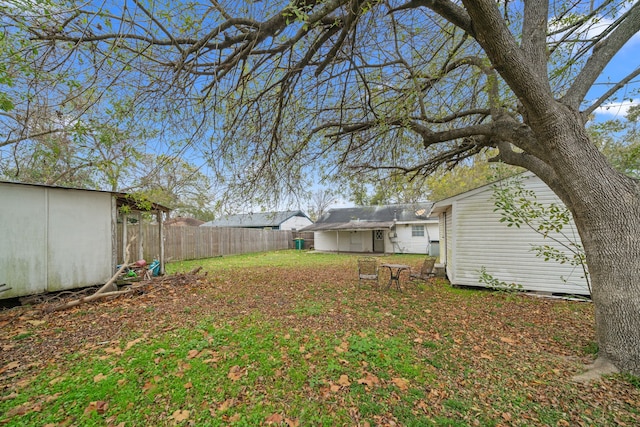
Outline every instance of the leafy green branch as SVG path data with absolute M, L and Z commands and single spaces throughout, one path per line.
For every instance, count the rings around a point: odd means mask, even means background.
M 536 194 L 533 190 L 524 188 L 522 176 L 520 176 L 500 181 L 494 185 L 493 196 L 495 208 L 493 212 L 499 212 L 501 216 L 500 221 L 504 223 L 509 227 L 527 227 L 539 234 L 545 239 L 551 240 L 556 245 L 532 245 L 532 252 L 546 261 L 552 261 L 581 268 L 590 293 L 591 286 L 584 249 L 579 238 L 572 227 L 567 227 L 572 219 L 571 213 L 564 205 L 556 203 L 546 204 L 538 201 Z
M 497 291 L 506 292 L 513 292 L 522 290 L 523 286 L 514 282 L 513 283 L 509 283 L 499 280 L 486 271 L 486 267 L 482 266 L 480 272 L 479 282 L 485 284 L 489 288 Z

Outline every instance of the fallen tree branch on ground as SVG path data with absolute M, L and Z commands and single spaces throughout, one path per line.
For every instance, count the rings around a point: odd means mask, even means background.
M 153 292 L 164 289 L 168 286 L 183 286 L 196 283 L 201 279 L 207 275 L 207 272 L 201 273 L 202 267 L 198 267 L 186 273 L 177 273 L 172 275 L 160 277 L 156 277 L 128 286 L 124 289 L 110 292 L 105 292 L 110 286 L 124 270 L 122 267 L 112 278 L 111 283 L 108 282 L 97 291 L 89 296 L 78 298 L 59 305 L 43 309 L 44 312 L 49 312 L 58 311 L 78 306 L 83 303 L 94 301 L 110 297 L 117 297 L 126 295 L 133 296 Z M 123 265 L 123 267 L 136 265 L 135 264 Z

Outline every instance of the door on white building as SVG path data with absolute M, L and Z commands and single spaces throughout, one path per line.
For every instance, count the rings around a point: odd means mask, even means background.
M 384 230 L 374 230 L 373 233 L 373 252 L 378 253 L 383 253 L 384 251 Z

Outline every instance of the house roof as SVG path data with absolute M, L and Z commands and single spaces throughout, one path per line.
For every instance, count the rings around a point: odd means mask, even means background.
M 270 227 L 278 227 L 283 223 L 289 219 L 296 216 L 306 218 L 310 221 L 309 217 L 300 210 L 295 211 L 268 212 L 228 215 L 216 220 L 210 221 L 203 224 L 200 226 L 221 227 L 242 227 L 247 228 Z
M 388 229 L 397 223 L 425 222 L 430 220 L 428 214 L 432 205 L 431 203 L 417 203 L 415 204 L 404 204 L 358 207 L 331 209 L 320 218 L 317 222 L 302 229 L 299 231 L 336 231 L 359 230 Z
M 148 211 L 149 209 L 139 207 L 134 197 L 127 193 L 110 191 L 98 190 L 51 185 L 32 183 L 26 183 L 10 181 L 4 181 L 0 180 L 0 183 L 34 187 L 66 190 L 75 191 L 85 191 L 97 193 L 107 193 L 116 198 L 116 203 L 118 207 L 123 206 L 127 206 L 135 211 Z M 171 211 L 171 208 L 152 202 L 150 211 L 160 211 L 167 212 Z
M 199 226 L 205 222 L 195 218 L 183 217 L 177 217 L 175 218 L 171 218 L 165 221 L 164 220 L 164 224 L 168 226 Z

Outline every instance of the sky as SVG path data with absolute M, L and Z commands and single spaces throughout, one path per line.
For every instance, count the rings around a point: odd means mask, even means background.
M 591 100 L 597 99 L 599 95 L 607 88 L 606 81 L 607 77 L 614 81 L 623 77 L 640 65 L 640 34 L 637 34 L 617 55 L 614 60 L 605 70 L 601 78 L 592 89 L 588 97 Z M 614 118 L 622 118 L 630 106 L 640 104 L 640 98 L 636 90 L 640 87 L 640 81 L 636 81 L 634 85 L 636 92 L 623 94 L 624 101 L 617 101 L 606 104 L 596 110 L 596 120 L 606 120 Z M 602 20 L 599 27 L 595 26 L 591 34 L 594 35 L 603 30 L 609 22 Z M 245 4 L 254 4 L 250 7 L 266 7 L 267 2 L 248 2 Z M 185 155 L 194 159 L 198 158 L 197 150 L 194 150 L 194 156 L 190 156 L 191 153 L 185 152 Z M 349 205 L 349 201 L 341 200 L 340 205 Z M 0 0 L 0 5 L 7 3 Z M 300 208 L 306 209 L 305 205 Z M 117 2 L 113 4 L 121 4 Z
M 605 69 L 588 95 L 588 99 L 594 100 L 608 88 L 606 84 L 607 80 L 617 81 L 625 77 L 640 66 L 640 33 L 636 33 L 617 54 L 612 61 Z M 608 120 L 616 118 L 620 119 L 625 116 L 630 106 L 636 105 L 640 105 L 640 75 L 629 87 L 626 92 L 623 90 L 618 93 L 622 100 L 607 103 L 595 110 L 596 120 Z M 608 19 L 601 19 L 598 25 L 593 26 L 589 35 L 593 36 L 603 31 L 612 21 Z M 629 1 L 627 9 L 632 5 Z M 630 92 L 635 88 L 635 93 Z

